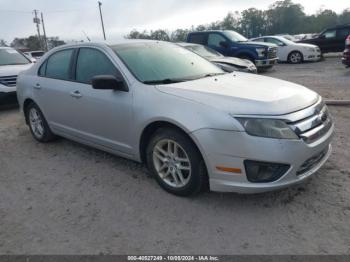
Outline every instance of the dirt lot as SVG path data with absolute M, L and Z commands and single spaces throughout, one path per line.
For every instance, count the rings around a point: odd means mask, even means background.
M 39 144 L 33 140 L 17 109 L 0 110 L 0 253 L 17 254 L 155 254 L 163 253 L 204 254 L 350 254 L 350 111 L 350 107 L 332 107 L 331 111 L 335 119 L 336 132 L 333 144 L 334 151 L 329 161 L 312 179 L 301 185 L 277 192 L 255 195 L 206 193 L 194 198 L 181 198 L 165 193 L 147 174 L 146 170 L 139 164 L 86 147 L 64 139 L 50 144 Z M 338 64 L 339 59 L 333 58 L 321 63 L 292 66 L 280 65 L 267 74 L 307 85 L 327 97 L 336 98 L 350 98 L 350 71 Z

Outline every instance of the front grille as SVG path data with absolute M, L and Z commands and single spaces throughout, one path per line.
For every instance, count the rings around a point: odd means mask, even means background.
M 307 172 L 319 164 L 324 158 L 326 156 L 329 149 L 328 146 L 326 149 L 314 156 L 305 161 L 299 169 L 298 168 L 297 175 L 299 176 Z
M 16 86 L 17 80 L 17 75 L 12 75 L 14 76 L 6 76 L 0 77 L 0 84 L 10 87 Z
M 288 123 L 290 127 L 294 130 L 296 134 L 308 144 L 312 143 L 324 136 L 331 128 L 333 124 L 332 119 L 329 113 L 326 105 L 322 101 L 315 106 L 315 107 L 311 115 L 307 117 L 300 120 L 294 122 Z
M 270 47 L 268 50 L 268 59 L 272 59 L 277 58 L 277 48 L 275 47 Z

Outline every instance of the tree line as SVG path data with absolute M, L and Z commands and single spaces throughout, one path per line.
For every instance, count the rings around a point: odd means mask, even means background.
M 44 50 L 43 46 L 42 48 L 43 42 L 39 40 L 38 36 L 35 35 L 24 38 L 16 38 L 9 44 L 5 41 L 1 39 L 0 40 L 0 46 L 10 46 L 16 49 L 24 49 L 33 50 Z M 48 37 L 47 39 L 48 49 L 50 49 L 64 44 L 66 43 L 58 38 L 60 37 Z
M 265 35 L 285 34 L 320 33 L 323 29 L 340 24 L 350 24 L 350 8 L 346 9 L 340 14 L 328 9 L 319 9 L 316 14 L 310 15 L 305 14 L 303 6 L 295 3 L 291 0 L 276 1 L 266 10 L 261 10 L 254 8 L 250 8 L 240 12 L 229 12 L 222 20 L 185 29 L 177 29 L 171 32 L 165 29 L 161 29 L 141 32 L 135 29 L 130 32 L 126 37 L 130 39 L 148 39 L 179 42 L 177 41 L 185 41 L 188 32 L 193 31 L 216 30 L 234 30 L 249 38 Z

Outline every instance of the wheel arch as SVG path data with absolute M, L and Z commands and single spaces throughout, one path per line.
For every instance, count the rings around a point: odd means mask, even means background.
M 287 56 L 287 61 L 289 61 L 290 57 L 290 56 L 293 52 L 297 52 L 301 54 L 302 58 L 302 62 L 304 60 L 304 56 L 303 52 L 297 49 L 294 49 L 290 51 Z
M 25 119 L 26 124 L 28 124 L 28 120 L 26 112 L 27 107 L 32 103 L 36 103 L 35 102 L 32 98 L 26 98 L 23 103 L 23 111 Z
M 185 135 L 192 141 L 204 161 L 204 162 L 206 166 L 205 156 L 202 149 L 201 148 L 198 144 L 198 143 L 190 134 L 190 132 L 180 125 L 166 120 L 156 120 L 152 122 L 147 124 L 142 131 L 141 134 L 139 142 L 139 156 L 140 160 L 142 163 L 146 163 L 146 152 L 147 146 L 152 136 L 155 132 L 161 128 L 171 128 L 175 129 L 179 131 Z

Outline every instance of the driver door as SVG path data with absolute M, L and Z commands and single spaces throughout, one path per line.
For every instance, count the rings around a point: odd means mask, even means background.
M 207 43 L 208 46 L 213 49 L 217 51 L 225 56 L 230 56 L 229 49 L 230 51 L 229 43 L 227 39 L 221 35 L 217 33 L 209 33 Z M 224 46 L 225 45 L 227 46 Z

